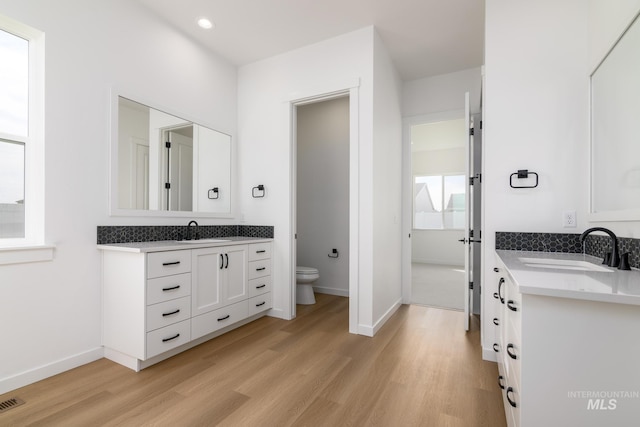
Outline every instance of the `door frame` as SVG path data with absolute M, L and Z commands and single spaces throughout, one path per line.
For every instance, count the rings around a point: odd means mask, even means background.
M 296 317 L 296 244 L 297 210 L 297 107 L 303 105 L 348 96 L 349 100 L 349 243 L 349 333 L 358 334 L 359 304 L 359 208 L 360 203 L 359 178 L 359 91 L 360 82 L 359 78 L 321 88 L 310 89 L 305 92 L 297 92 L 289 97 L 286 102 L 289 120 L 290 154 L 290 174 L 289 178 L 290 210 L 289 216 L 290 232 L 290 262 L 289 281 L 290 285 L 289 302 L 290 318 Z
M 402 304 L 411 304 L 412 300 L 412 283 L 411 270 L 412 252 L 411 239 L 413 220 L 413 184 L 412 163 L 411 140 L 411 130 L 412 126 L 417 125 L 464 118 L 465 109 L 456 109 L 447 111 L 432 113 L 424 115 L 412 116 L 403 118 L 402 129 L 402 223 L 402 231 L 403 235 L 402 244 Z

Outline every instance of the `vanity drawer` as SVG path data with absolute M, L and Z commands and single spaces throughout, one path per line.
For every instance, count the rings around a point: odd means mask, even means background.
M 251 261 L 266 259 L 271 258 L 271 242 L 267 242 L 265 243 L 258 243 L 249 245 L 249 256 L 248 260 Z
M 192 339 L 198 338 L 237 322 L 248 317 L 248 299 L 240 302 L 233 304 L 227 306 L 192 318 L 191 325 Z
M 272 285 L 272 276 L 265 276 L 258 278 L 249 280 L 249 297 L 253 297 L 271 291 Z
M 185 297 L 156 304 L 147 307 L 146 312 L 147 332 L 173 324 L 190 318 L 191 314 L 191 299 L 189 295 Z
M 269 292 L 264 294 L 263 294 L 249 299 L 249 316 L 256 314 L 269 309 L 272 307 L 271 297 L 271 293 Z
M 163 276 L 187 273 L 191 271 L 191 250 L 179 250 L 177 251 L 154 252 L 147 255 L 147 278 L 149 279 Z
M 147 359 L 184 344 L 191 340 L 190 327 L 190 320 L 184 320 L 184 321 L 170 325 L 160 329 L 157 329 L 146 334 L 146 357 Z
M 191 294 L 191 273 L 185 273 L 183 274 L 161 277 L 147 280 L 147 287 L 146 291 L 147 305 L 150 305 L 169 300 L 180 298 Z
M 264 260 L 253 261 L 249 262 L 248 279 L 251 280 L 257 278 L 271 275 L 271 259 L 266 259 Z

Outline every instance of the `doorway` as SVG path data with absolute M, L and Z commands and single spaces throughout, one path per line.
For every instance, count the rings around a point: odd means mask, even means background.
M 458 242 L 464 238 L 466 181 L 466 138 L 465 119 L 462 117 L 414 124 L 410 128 L 411 144 L 411 167 L 413 194 L 411 254 L 411 303 L 455 310 L 464 310 L 464 246 Z
M 295 152 L 296 173 L 295 177 L 296 197 L 296 266 L 318 269 L 319 277 L 313 284 L 313 288 L 316 293 L 322 293 L 349 297 L 349 179 L 350 105 L 348 96 L 342 96 L 296 106 L 296 143 Z

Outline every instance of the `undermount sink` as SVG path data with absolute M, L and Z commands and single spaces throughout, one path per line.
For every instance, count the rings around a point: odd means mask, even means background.
M 176 242 L 181 243 L 193 244 L 210 243 L 219 243 L 232 241 L 228 239 L 201 239 L 195 240 L 191 239 L 193 240 L 180 240 Z
M 580 260 L 565 260 L 549 258 L 527 258 L 523 257 L 518 259 L 528 267 L 569 270 L 578 271 L 610 272 L 614 271 L 603 266 Z

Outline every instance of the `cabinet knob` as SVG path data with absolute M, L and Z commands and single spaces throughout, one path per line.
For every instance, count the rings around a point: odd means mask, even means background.
M 493 348 L 495 352 L 499 352 L 499 345 L 498 343 L 494 343 L 493 346 Z
M 493 321 L 494 325 L 499 326 L 499 319 L 497 318 L 493 318 Z
M 495 267 L 494 266 L 493 271 L 497 273 L 498 271 L 499 273 L 499 268 Z
M 500 388 L 504 390 L 504 388 L 505 388 L 503 383 L 504 377 L 501 375 L 499 375 L 498 378 L 498 383 Z
M 518 310 L 519 309 L 515 306 L 515 302 L 512 300 L 508 300 L 507 305 L 508 308 L 512 311 L 517 312 Z

